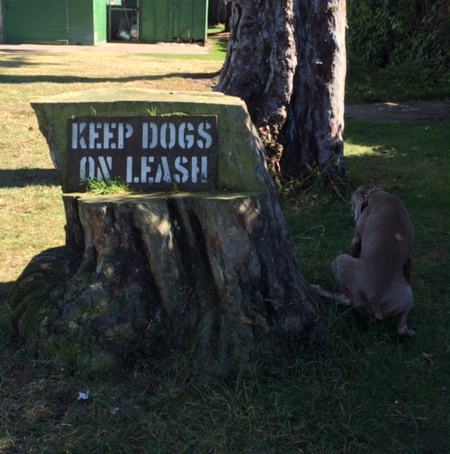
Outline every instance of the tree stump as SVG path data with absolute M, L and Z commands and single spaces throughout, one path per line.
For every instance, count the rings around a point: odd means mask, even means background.
M 211 374 L 221 376 L 251 368 L 256 361 L 287 362 L 296 353 L 314 344 L 320 336 L 323 326 L 321 302 L 306 282 L 298 267 L 284 217 L 279 206 L 272 181 L 266 169 L 263 150 L 241 100 L 220 95 L 166 94 L 146 90 L 113 92 L 95 91 L 42 99 L 33 104 L 61 179 L 66 217 L 66 247 L 45 251 L 33 258 L 17 281 L 10 296 L 14 333 L 43 355 L 90 373 L 108 373 L 118 369 L 139 356 L 159 361 L 178 352 L 184 353 L 195 367 L 208 367 Z M 213 191 L 147 191 L 108 196 L 66 191 L 69 179 L 67 123 L 72 114 L 83 116 L 93 107 L 102 115 L 110 115 L 113 108 L 131 115 L 139 115 L 149 106 L 158 106 L 162 113 L 181 112 L 218 116 L 218 171 Z

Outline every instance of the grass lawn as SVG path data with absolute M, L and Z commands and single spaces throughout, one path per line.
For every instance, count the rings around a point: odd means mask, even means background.
M 275 370 L 266 364 L 256 365 L 252 375 L 220 383 L 210 383 L 202 372 L 192 372 L 180 357 L 170 370 L 153 370 L 144 362 L 111 378 L 96 379 L 52 367 L 49 362 L 34 359 L 30 352 L 10 339 L 6 298 L 12 283 L 34 255 L 46 249 L 64 244 L 64 217 L 60 188 L 48 152 L 29 101 L 42 96 L 94 88 L 139 87 L 172 90 L 208 91 L 223 62 L 223 54 L 205 58 L 80 52 L 74 53 L 0 53 L 0 226 L 0 421 L 0 453 L 264 453 L 421 453 L 437 454 L 450 451 L 449 384 L 450 370 L 449 239 L 450 225 L 449 208 L 450 128 L 444 123 L 378 124 L 347 122 L 345 135 L 348 177 L 337 193 L 315 187 L 302 195 L 283 187 L 282 201 L 301 268 L 308 280 L 331 289 L 333 285 L 328 272 L 329 262 L 348 247 L 353 229 L 349 201 L 352 191 L 361 184 L 374 183 L 400 196 L 409 210 L 416 230 L 416 246 L 413 258 L 413 283 L 416 305 L 409 324 L 418 333 L 412 341 L 398 338 L 394 321 L 380 322 L 359 317 L 351 311 L 330 304 L 326 345 L 319 356 L 299 359 L 291 370 Z M 90 391 L 88 400 L 78 400 L 79 393 Z
M 450 71 L 440 77 L 427 69 L 420 69 L 413 63 L 409 62 L 397 67 L 381 68 L 371 67 L 356 57 L 349 56 L 350 63 L 347 68 L 346 99 L 349 104 L 361 103 L 392 102 L 448 98 L 450 94 Z

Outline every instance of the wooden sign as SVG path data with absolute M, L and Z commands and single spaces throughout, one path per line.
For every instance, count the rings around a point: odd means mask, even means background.
M 88 179 L 111 180 L 119 178 L 133 190 L 148 191 L 175 188 L 182 190 L 198 191 L 215 189 L 217 178 L 217 116 L 150 116 L 104 117 L 70 117 L 68 124 L 68 165 L 69 171 L 68 192 L 76 192 L 85 190 L 84 180 Z

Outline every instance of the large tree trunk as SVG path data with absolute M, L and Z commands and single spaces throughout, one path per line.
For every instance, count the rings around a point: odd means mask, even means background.
M 345 164 L 343 159 L 344 96 L 346 64 L 345 47 L 345 23 L 346 17 L 345 0 L 285 0 L 277 2 L 250 0 L 234 0 L 233 10 L 227 58 L 216 90 L 240 97 L 246 101 L 250 113 L 268 150 L 268 162 L 272 171 L 302 177 L 314 167 L 331 178 L 345 174 Z

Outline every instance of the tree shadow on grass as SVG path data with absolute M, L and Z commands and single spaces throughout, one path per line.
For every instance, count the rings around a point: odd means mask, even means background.
M 27 75 L 23 76 L 19 75 L 0 75 L 0 84 L 4 83 L 17 84 L 42 83 L 58 83 L 62 84 L 75 83 L 86 83 L 88 84 L 110 82 L 124 82 L 147 81 L 163 80 L 169 78 L 179 78 L 200 80 L 205 79 L 210 79 L 216 77 L 221 73 L 219 71 L 208 73 L 172 73 L 156 75 L 144 75 L 120 77 L 93 77 L 67 76 L 39 75 Z
M 11 187 L 21 188 L 29 186 L 37 186 L 41 185 L 56 186 L 60 185 L 60 183 L 57 171 L 53 169 L 40 169 L 36 168 L 34 169 L 0 169 L 0 188 L 13 188 Z
M 40 63 L 30 62 L 23 58 L 17 58 L 9 60 L 4 60 L 0 61 L 0 68 L 19 68 L 27 66 L 38 66 L 42 64 Z M 1 53 L 0 56 L 2 55 Z

